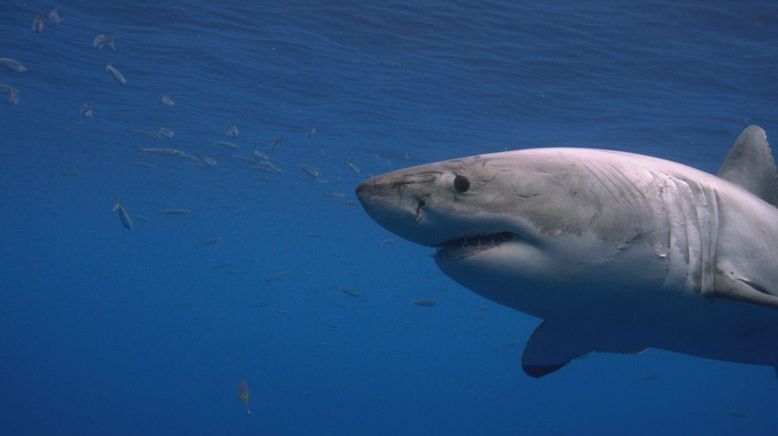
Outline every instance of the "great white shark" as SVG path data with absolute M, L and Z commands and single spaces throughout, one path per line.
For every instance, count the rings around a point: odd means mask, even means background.
M 627 152 L 578 148 L 538 148 L 481 155 L 423 165 L 384 174 L 357 185 L 356 193 L 367 214 L 388 230 L 411 242 L 437 248 L 434 258 L 440 269 L 455 281 L 488 299 L 543 320 L 529 338 L 522 355 L 522 367 L 529 376 L 541 377 L 592 351 L 635 354 L 652 347 L 717 360 L 778 367 L 778 171 L 764 129 L 749 125 L 738 138 L 716 176 L 676 162 Z

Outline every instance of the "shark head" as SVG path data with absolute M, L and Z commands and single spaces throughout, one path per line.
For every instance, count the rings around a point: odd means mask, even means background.
M 569 291 L 573 282 L 579 287 L 586 285 L 585 277 L 601 260 L 596 253 L 608 252 L 603 246 L 617 246 L 638 232 L 629 214 L 606 206 L 611 194 L 601 187 L 577 156 L 570 156 L 569 149 L 537 149 L 499 153 L 433 163 L 388 173 L 365 181 L 356 188 L 357 195 L 366 212 L 379 224 L 404 239 L 436 249 L 434 259 L 443 272 L 464 286 L 499 303 L 539 316 L 544 316 L 550 300 L 575 302 L 561 293 Z
M 527 220 L 527 203 L 534 195 L 531 178 L 542 176 L 528 165 L 523 172 L 509 166 L 516 159 L 477 156 L 475 157 L 435 163 L 393 172 L 370 179 L 360 184 L 356 189 L 357 196 L 366 211 L 374 220 L 393 233 L 415 243 L 438 248 L 436 258 L 440 261 L 462 261 L 483 254 L 487 251 L 514 246 L 526 250 L 540 243 L 540 229 Z M 510 190 L 513 195 L 505 195 Z

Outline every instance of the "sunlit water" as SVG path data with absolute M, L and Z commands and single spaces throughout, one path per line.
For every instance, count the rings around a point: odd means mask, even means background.
M 638 356 L 592 355 L 538 381 L 520 372 L 519 353 L 538 320 L 483 300 L 440 274 L 425 249 L 396 239 L 371 221 L 356 204 L 352 188 L 369 175 L 424 162 L 506 149 L 562 145 L 612 148 L 660 156 L 715 172 L 741 129 L 753 122 L 778 135 L 778 9 L 773 2 L 627 2 L 385 2 L 120 2 L 83 0 L 57 3 L 8 1 L 0 5 L 0 56 L 20 61 L 30 70 L 20 74 L 0 65 L 0 83 L 19 89 L 19 105 L 6 104 L 7 93 L 0 94 L 0 224 L 4 235 L 0 249 L 0 434 L 426 434 L 773 434 L 777 383 L 770 368 L 709 361 L 653 350 Z M 215 166 L 137 152 L 145 147 L 168 147 L 217 161 Z M 231 155 L 250 157 L 257 147 L 284 173 L 261 172 Z M 117 196 L 134 223 L 128 232 L 111 209 Z M 170 140 L 134 133 L 163 127 L 176 132 Z M 116 49 L 92 47 L 100 33 L 114 36 Z M 122 86 L 104 68 L 113 64 L 127 79 Z M 299 169 L 302 163 L 318 170 L 325 185 Z M 245 407 L 237 389 L 247 379 L 250 402 Z M 44 29 L 38 34 L 30 28 L 36 15 L 44 15 Z M 63 21 L 56 26 L 46 15 L 56 6 Z M 161 215 L 168 208 L 189 208 L 188 215 Z M 437 300 L 435 308 L 410 304 L 420 298 Z M 224 135 L 232 123 L 240 129 L 237 139 Z M 160 92 L 175 100 L 173 108 L 160 103 Z M 214 144 L 216 140 L 239 144 L 239 151 Z M 81 117 L 83 104 L 91 105 L 93 118 Z

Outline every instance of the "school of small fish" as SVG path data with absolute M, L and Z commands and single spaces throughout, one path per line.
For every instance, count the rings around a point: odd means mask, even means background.
M 327 161 L 328 154 L 324 147 L 317 144 L 328 139 L 314 127 L 310 126 L 289 135 L 276 135 L 259 141 L 251 139 L 251 130 L 243 135 L 236 123 L 228 123 L 221 140 L 217 134 L 202 141 L 216 157 L 204 155 L 192 149 L 203 150 L 183 143 L 172 127 L 186 135 L 186 126 L 156 127 L 151 130 L 128 129 L 126 133 L 142 136 L 145 144 L 134 149 L 133 156 L 122 163 L 145 172 L 183 165 L 175 162 L 187 162 L 203 167 L 216 167 L 221 159 L 226 167 L 236 168 L 240 166 L 262 174 L 252 176 L 250 180 L 273 183 L 281 178 L 296 179 L 295 183 L 314 183 L 311 189 L 319 189 L 322 196 L 330 202 L 347 206 L 356 206 L 350 186 L 362 176 L 362 169 L 352 157 L 329 165 Z M 127 237 L 161 223 L 184 225 L 206 212 L 196 205 L 190 207 L 155 207 L 144 205 L 137 195 L 126 206 L 117 195 L 111 209 Z M 133 92 L 132 83 L 122 70 L 132 73 L 138 69 L 128 60 L 122 58 L 113 33 L 99 33 L 92 39 L 91 44 L 98 53 L 110 47 L 112 59 L 103 63 L 103 78 L 107 72 L 118 85 L 119 92 Z M 0 94 L 4 94 L 9 105 L 19 105 L 21 93 L 16 82 L 22 84 L 30 71 L 24 61 L 0 56 Z M 49 12 L 33 15 L 30 29 L 45 38 L 44 31 L 47 24 L 54 26 L 66 25 L 58 8 Z M 315 151 L 303 162 L 298 164 L 299 172 L 286 173 L 280 155 L 289 150 L 301 151 L 313 145 Z M 355 287 L 338 285 L 340 297 L 336 307 L 347 308 L 354 304 L 367 301 L 366 292 Z M 191 246 L 204 252 L 219 252 L 222 246 L 228 243 L 219 235 L 192 240 Z M 280 287 L 294 276 L 288 271 L 277 271 L 262 278 L 259 286 Z M 80 120 L 77 124 L 87 126 L 94 122 L 93 101 L 85 102 L 74 102 L 73 108 L 80 104 Z M 159 103 L 168 111 L 180 110 L 169 90 L 159 91 Z M 232 262 L 226 259 L 222 262 L 210 263 L 210 270 L 220 274 L 234 274 L 236 270 Z M 238 384 L 237 394 L 249 415 L 249 387 L 246 379 L 241 379 Z M 439 302 L 431 299 L 411 300 L 412 306 L 435 307 Z M 82 172 L 69 169 L 54 174 L 63 177 L 80 177 Z M 300 238 L 326 240 L 324 233 L 301 233 Z M 380 249 L 395 243 L 395 239 L 385 239 L 376 243 Z M 97 155 L 104 159 L 117 159 L 114 154 L 102 152 Z M 349 186 L 341 190 L 337 189 L 343 179 L 349 180 Z M 274 308 L 273 313 L 280 315 L 289 314 L 286 310 Z M 373 153 L 388 166 L 391 161 Z M 147 217 L 155 213 L 160 217 L 154 220 Z M 327 328 L 335 328 L 338 324 L 330 323 Z M 181 100 L 185 105 L 191 100 Z M 15 85 L 3 83 L 7 80 Z

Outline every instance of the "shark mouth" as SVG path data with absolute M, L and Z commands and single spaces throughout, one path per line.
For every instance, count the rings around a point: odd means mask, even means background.
M 498 233 L 466 237 L 448 241 L 435 245 L 438 249 L 435 255 L 435 258 L 451 260 L 456 260 L 468 257 L 496 247 L 506 242 L 519 239 L 518 235 L 508 232 L 500 232 Z

